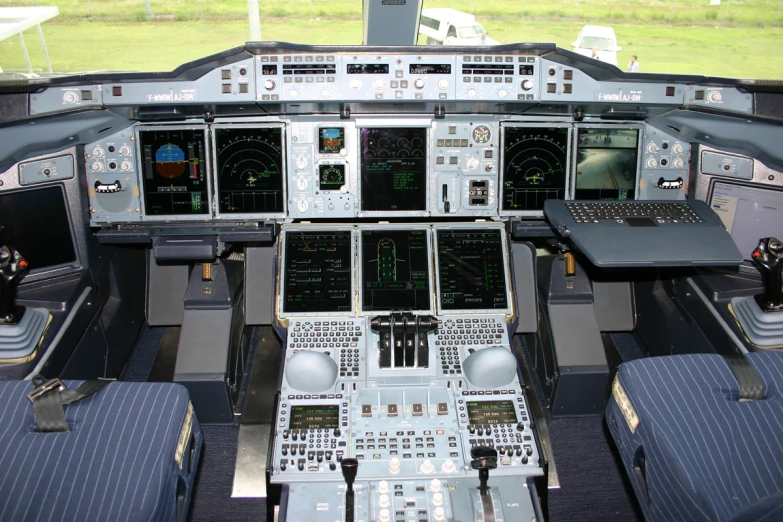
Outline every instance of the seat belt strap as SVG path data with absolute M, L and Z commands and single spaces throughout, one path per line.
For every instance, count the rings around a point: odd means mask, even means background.
M 33 379 L 34 389 L 28 396 L 33 405 L 34 413 L 39 432 L 66 432 L 71 431 L 66 421 L 63 406 L 76 402 L 90 396 L 99 391 L 108 384 L 111 380 L 97 380 L 85 381 L 76 389 L 69 389 L 57 378 L 47 379 L 39 375 Z

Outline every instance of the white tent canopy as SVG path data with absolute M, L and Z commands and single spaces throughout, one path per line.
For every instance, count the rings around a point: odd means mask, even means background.
M 23 35 L 23 31 L 36 26 L 37 30 L 44 54 L 48 71 L 52 73 L 52 69 L 41 26 L 40 24 L 58 15 L 59 11 L 57 7 L 51 6 L 45 7 L 4 7 L 0 8 L 0 41 L 4 40 L 18 34 L 23 52 L 25 56 L 27 67 L 29 73 L 33 72 L 32 66 Z

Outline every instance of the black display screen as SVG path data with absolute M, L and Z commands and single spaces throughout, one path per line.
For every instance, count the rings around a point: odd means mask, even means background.
M 321 191 L 338 191 L 345 183 L 345 165 L 341 164 L 333 164 L 329 165 L 319 165 L 319 187 Z
M 316 232 L 291 231 L 286 233 L 284 267 L 284 294 L 283 311 L 287 313 L 326 312 L 348 312 L 352 310 L 351 279 L 352 281 L 351 231 Z
M 425 230 L 364 230 L 361 237 L 362 269 L 362 311 L 417 310 L 430 310 L 429 268 L 428 261 L 427 234 Z
M 149 215 L 196 215 L 209 213 L 206 160 L 205 131 L 198 129 L 188 130 L 148 130 L 139 132 L 142 161 L 145 213 Z
M 347 74 L 389 74 L 389 64 L 347 64 Z
M 262 75 L 277 75 L 277 65 L 262 65 Z
M 469 424 L 487 424 L 491 425 L 500 424 L 512 424 L 517 423 L 517 418 L 513 402 L 506 400 L 499 401 L 467 401 Z
M 76 256 L 67 209 L 63 192 L 60 187 L 48 187 L 40 189 L 0 193 L 0 246 L 7 245 L 15 247 L 27 262 L 31 271 L 76 262 Z
M 219 208 L 221 213 L 260 213 L 283 212 L 283 178 L 282 129 L 278 127 L 240 128 L 235 129 L 217 128 L 215 134 L 217 153 L 217 175 Z
M 501 230 L 480 231 L 476 230 L 437 230 L 438 263 L 441 310 L 470 310 L 503 309 L 508 307 L 505 279 L 506 264 L 503 254 Z
M 338 154 L 345 146 L 345 132 L 343 127 L 327 127 L 319 129 L 319 152 L 323 154 Z
M 574 195 L 575 199 L 597 200 L 601 199 L 620 200 L 634 199 L 638 160 L 638 129 L 610 128 L 580 128 L 578 132 L 576 185 Z
M 426 180 L 427 168 L 425 147 L 428 131 L 424 128 L 361 128 L 362 154 L 361 158 L 362 196 L 362 210 L 379 211 L 426 211 Z
M 426 74 L 451 74 L 451 64 L 411 64 L 409 68 L 410 75 L 411 74 L 421 75 Z
M 502 209 L 509 211 L 532 211 L 543 210 L 546 199 L 564 199 L 567 174 L 568 129 L 564 127 L 560 128 L 532 127 L 504 127 L 503 150 L 503 186 Z
M 532 65 L 519 65 L 519 74 L 522 75 L 529 76 L 534 74 L 534 66 Z
M 339 427 L 339 405 L 292 405 L 290 408 L 290 419 L 288 428 L 291 430 L 296 429 L 333 429 Z

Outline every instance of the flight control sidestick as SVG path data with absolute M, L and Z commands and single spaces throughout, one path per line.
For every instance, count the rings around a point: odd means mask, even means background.
M 0 246 L 0 325 L 15 325 L 20 321 L 24 313 L 25 308 L 15 304 L 15 299 L 18 285 L 20 280 L 29 269 L 28 263 L 16 249 L 10 246 Z
M 355 507 L 353 486 L 358 470 L 358 460 L 353 458 L 344 458 L 341 462 L 341 469 L 346 485 L 345 508 L 345 522 L 354 522 L 354 511 Z
M 471 449 L 471 467 L 478 470 L 480 483 L 479 490 L 482 497 L 487 495 L 488 491 L 488 486 L 489 470 L 497 468 L 497 459 L 498 455 L 497 450 L 488 446 L 481 445 L 475 446 Z
M 783 291 L 781 287 L 783 283 L 782 277 L 783 271 L 783 242 L 776 238 L 770 237 L 761 239 L 757 247 L 752 253 L 752 258 L 754 263 L 760 271 L 764 285 L 764 293 L 755 295 L 755 299 L 763 311 L 768 312 L 783 310 Z

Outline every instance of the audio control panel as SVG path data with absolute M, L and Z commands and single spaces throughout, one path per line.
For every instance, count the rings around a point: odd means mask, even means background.
M 641 199 L 660 200 L 685 200 L 688 188 L 691 150 L 690 144 L 669 133 L 653 127 L 645 128 L 642 150 L 641 172 L 639 187 Z

